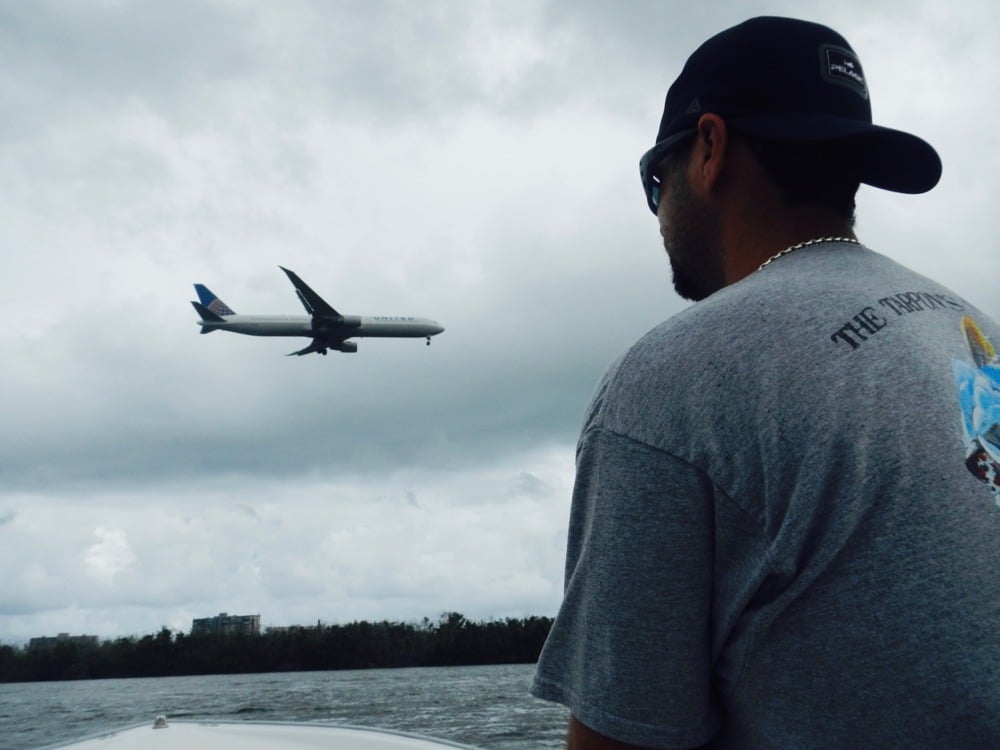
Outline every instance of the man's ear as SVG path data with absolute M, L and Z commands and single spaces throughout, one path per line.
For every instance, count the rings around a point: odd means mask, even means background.
M 704 197 L 714 190 L 725 168 L 729 156 L 730 138 L 726 123 L 719 115 L 707 113 L 700 117 L 696 130 L 696 142 L 692 162 L 692 186 L 696 193 Z

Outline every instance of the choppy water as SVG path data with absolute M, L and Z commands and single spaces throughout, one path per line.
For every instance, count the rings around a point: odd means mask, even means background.
M 329 722 L 398 729 L 442 738 L 491 750 L 552 750 L 563 747 L 567 714 L 563 707 L 537 700 L 527 693 L 534 665 L 311 672 L 32 683 L 0 684 L 0 750 L 29 750 L 149 720 L 161 713 L 173 718 Z

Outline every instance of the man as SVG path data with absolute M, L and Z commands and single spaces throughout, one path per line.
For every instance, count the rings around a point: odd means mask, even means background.
M 868 87 L 858 57 L 842 37 L 827 27 L 790 19 L 755 18 L 711 38 L 692 55 L 668 93 L 656 144 L 641 160 L 641 176 L 650 208 L 657 214 L 678 293 L 700 302 L 649 332 L 606 373 L 589 408 L 579 443 L 567 556 L 564 601 L 539 662 L 532 692 L 570 707 L 569 748 L 1000 748 L 1000 335 L 999 327 L 957 294 L 861 245 L 853 232 L 854 194 L 860 182 L 898 192 L 921 193 L 934 187 L 942 170 L 936 151 L 916 136 L 872 125 Z

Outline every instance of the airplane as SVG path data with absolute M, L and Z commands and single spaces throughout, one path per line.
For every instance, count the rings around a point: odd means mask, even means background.
M 435 321 L 424 318 L 407 317 L 342 315 L 325 301 L 290 269 L 279 266 L 289 279 L 309 316 L 266 316 L 237 314 L 203 284 L 194 285 L 201 302 L 191 302 L 199 315 L 202 334 L 220 330 L 256 336 L 298 336 L 312 338 L 312 342 L 306 347 L 288 354 L 300 356 L 315 352 L 325 356 L 330 349 L 347 353 L 357 352 L 357 343 L 347 339 L 361 337 L 425 338 L 428 346 L 432 337 L 445 329 Z

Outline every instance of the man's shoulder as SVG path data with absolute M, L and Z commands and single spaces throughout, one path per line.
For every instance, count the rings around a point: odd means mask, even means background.
M 661 365 L 683 367 L 687 357 L 709 352 L 738 341 L 745 342 L 759 331 L 760 327 L 756 319 L 756 311 L 765 307 L 775 310 L 782 307 L 792 307 L 796 304 L 788 298 L 769 303 L 759 292 L 755 283 L 741 283 L 726 288 L 670 317 L 654 327 L 633 344 L 621 359 L 622 364 L 634 365 L 637 360 L 652 359 Z
M 667 412 L 679 407 L 691 393 L 701 392 L 707 381 L 724 375 L 725 371 L 740 367 L 740 360 L 745 360 L 748 344 L 752 349 L 752 332 L 747 330 L 744 318 L 735 312 L 740 306 L 743 292 L 734 293 L 725 290 L 680 312 L 649 330 L 609 366 L 597 387 L 590 416 L 595 417 L 602 411 L 602 421 L 615 422 L 614 414 L 621 418 L 630 413 L 651 415 L 655 412 L 665 418 Z M 668 392 L 672 398 L 663 398 Z
M 600 397 L 641 405 L 647 397 L 670 392 L 674 398 L 661 401 L 661 408 L 678 407 L 691 399 L 706 405 L 718 394 L 745 393 L 767 373 L 777 377 L 793 368 L 798 373 L 804 364 L 825 362 L 837 345 L 830 336 L 877 298 L 892 291 L 929 288 L 918 275 L 882 255 L 861 247 L 816 249 L 797 257 L 793 254 L 687 308 L 649 330 L 613 364 L 600 385 Z
M 729 360 L 719 355 L 727 353 L 750 356 L 756 348 L 770 349 L 773 341 L 786 342 L 799 331 L 808 332 L 813 324 L 826 326 L 874 301 L 891 312 L 896 295 L 906 295 L 925 289 L 943 299 L 952 307 L 966 305 L 952 291 L 887 257 L 862 246 L 812 248 L 800 255 L 792 254 L 695 304 L 653 328 L 630 349 L 623 361 L 635 362 L 650 358 L 667 367 L 681 367 L 707 353 L 712 363 L 723 364 Z

